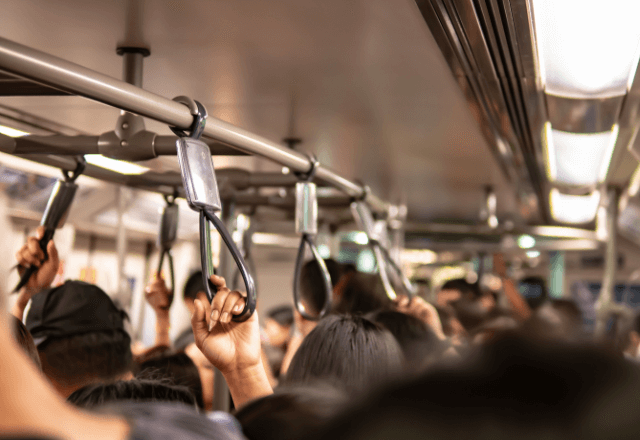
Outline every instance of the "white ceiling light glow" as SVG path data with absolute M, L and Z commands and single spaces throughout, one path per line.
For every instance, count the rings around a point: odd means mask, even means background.
M 532 0 L 540 73 L 546 92 L 560 96 L 583 98 L 607 97 L 623 95 L 627 92 L 635 74 L 640 54 L 640 27 L 637 20 L 640 15 L 640 0 L 609 0 L 605 2 L 598 0 Z
M 560 193 L 557 189 L 551 189 L 550 196 L 551 215 L 557 221 L 564 223 L 581 224 L 593 221 L 596 215 L 600 200 L 600 192 L 596 191 L 587 195 L 572 195 Z
M 109 158 L 99 154 L 89 154 L 84 156 L 87 163 L 126 175 L 139 175 L 149 171 L 149 168 L 133 163 Z
M 19 130 L 9 127 L 1 125 L 0 126 L 0 134 L 2 134 L 11 137 L 21 137 L 27 135 L 29 135 L 29 133 L 24 131 Z
M 548 175 L 550 180 L 569 185 L 593 185 L 604 181 L 607 175 L 618 133 L 618 124 L 614 125 L 611 131 L 596 133 L 571 133 L 554 129 L 547 122 L 545 137 Z

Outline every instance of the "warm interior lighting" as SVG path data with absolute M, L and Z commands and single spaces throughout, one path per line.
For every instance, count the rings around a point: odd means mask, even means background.
M 637 22 L 640 12 L 640 0 L 609 0 L 605 2 L 598 0 L 532 0 L 540 73 L 546 92 L 560 96 L 575 97 L 607 97 L 625 95 L 632 81 L 638 64 L 640 40 L 640 27 Z
M 520 236 L 519 236 L 517 240 L 518 247 L 522 249 L 530 249 L 534 247 L 536 243 L 536 242 L 535 238 L 529 235 L 525 234 Z
M 437 260 L 437 255 L 434 251 L 427 249 L 403 249 L 401 252 L 400 259 L 403 263 L 416 265 L 429 264 L 435 263 Z
M 571 223 L 575 224 L 592 222 L 595 218 L 600 200 L 600 192 L 596 191 L 587 195 L 572 195 L 560 193 L 557 189 L 552 189 L 550 193 L 550 204 L 552 217 L 557 221 L 564 223 Z
M 87 163 L 119 173 L 125 175 L 139 175 L 149 171 L 149 168 L 133 163 L 109 158 L 99 154 L 89 154 L 84 156 Z
M 2 134 L 11 137 L 19 137 L 27 135 L 31 134 L 30 133 L 19 130 L 9 127 L 1 125 L 0 126 L 0 134 Z
M 547 168 L 548 176 L 551 181 L 572 185 L 593 185 L 604 181 L 608 172 L 618 133 L 618 124 L 614 125 L 610 131 L 595 133 L 571 133 L 554 129 L 547 122 L 545 132 L 545 152 L 547 156 Z
M 526 254 L 528 258 L 536 258 L 540 256 L 540 252 L 538 251 L 527 251 Z

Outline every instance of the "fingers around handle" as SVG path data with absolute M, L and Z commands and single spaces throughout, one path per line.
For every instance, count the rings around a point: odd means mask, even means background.
M 245 284 L 247 296 L 245 306 L 241 313 L 233 317 L 233 321 L 240 322 L 246 321 L 255 311 L 257 298 L 257 294 L 254 281 L 248 270 L 241 253 L 233 241 L 223 222 L 216 216 L 212 213 L 203 211 L 207 219 L 212 222 L 214 226 L 219 233 L 223 241 L 229 250 L 240 272 Z
M 319 253 L 309 234 L 303 234 L 296 259 L 296 264 L 294 274 L 293 290 L 295 307 L 302 317 L 308 320 L 317 321 L 326 315 L 331 310 L 333 289 L 331 278 L 325 262 Z M 299 289 L 300 279 L 304 261 L 305 246 L 309 247 L 320 270 L 322 277 L 325 294 L 325 299 L 323 307 L 316 316 L 310 315 L 304 308 L 301 302 Z

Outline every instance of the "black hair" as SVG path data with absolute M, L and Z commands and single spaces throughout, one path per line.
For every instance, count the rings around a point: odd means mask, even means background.
M 381 309 L 389 309 L 392 304 L 390 299 L 386 296 L 379 275 L 357 273 L 353 273 L 346 282 L 337 301 L 334 303 L 332 311 L 338 314 L 366 314 Z
M 157 379 L 170 381 L 170 383 L 188 388 L 194 397 L 199 408 L 204 409 L 202 385 L 198 369 L 189 356 L 184 353 L 179 353 L 171 354 L 166 352 L 158 356 L 146 360 L 139 364 L 136 379 Z
M 301 299 L 304 304 L 304 308 L 312 315 L 317 315 L 322 309 L 326 300 L 326 294 L 324 282 L 324 275 L 317 260 L 313 259 L 306 262 L 303 266 L 300 273 L 299 290 Z
M 337 285 L 345 271 L 344 266 L 333 259 L 329 258 L 323 260 L 330 275 L 333 287 Z
M 190 275 L 185 284 L 183 291 L 183 300 L 190 299 L 195 300 L 198 293 L 205 290 L 202 271 L 197 271 Z
M 346 412 L 327 429 L 318 433 L 317 439 L 347 440 L 400 438 L 407 440 L 427 438 L 433 440 L 456 439 L 540 439 L 557 440 L 571 438 L 591 439 L 635 438 L 640 431 L 640 423 L 636 409 L 640 384 L 640 370 L 633 364 L 595 350 L 567 344 L 538 344 L 521 338 L 509 338 L 488 346 L 478 356 L 455 367 L 441 370 L 369 397 L 356 409 Z
M 289 305 L 283 305 L 281 306 L 275 307 L 269 310 L 267 314 L 268 318 L 272 319 L 280 325 L 285 327 L 289 327 L 293 325 L 294 321 L 293 308 Z
M 115 331 L 107 331 L 93 332 L 63 337 L 51 338 L 40 345 L 38 349 L 44 373 L 63 385 L 72 385 L 84 380 L 92 378 L 104 380 L 113 380 L 130 370 L 132 362 L 131 341 L 129 336 L 125 331 L 117 330 Z
M 13 323 L 13 335 L 19 345 L 34 363 L 38 369 L 42 369 L 40 358 L 32 336 L 22 321 L 14 316 L 11 316 Z
M 110 383 L 94 384 L 86 386 L 72 393 L 66 400 L 78 407 L 88 409 L 119 401 L 142 402 L 180 402 L 195 407 L 195 398 L 191 393 L 188 388 L 167 383 L 155 380 L 145 380 L 136 379 L 127 381 L 118 381 Z
M 390 332 L 364 317 L 344 315 L 330 315 L 320 320 L 314 329 L 304 339 L 292 360 L 284 384 L 307 384 L 318 380 L 331 382 L 340 387 L 353 392 L 360 392 L 386 380 L 393 379 L 401 368 L 403 361 L 402 351 Z
M 368 318 L 390 331 L 402 349 L 404 356 L 407 370 L 413 372 L 419 372 L 430 366 L 435 364 L 446 350 L 450 347 L 449 343 L 440 340 L 437 336 L 424 322 L 417 318 L 397 311 L 387 310 L 381 310 L 367 315 Z
M 240 422 L 244 434 L 250 440 L 293 440 L 302 439 L 324 427 L 332 418 L 341 412 L 348 402 L 348 397 L 346 393 L 328 384 L 320 383 L 311 386 L 285 387 L 277 388 L 273 394 L 257 399 L 241 408 L 235 415 L 236 419 Z
M 467 295 L 472 295 L 470 294 L 476 295 L 476 289 L 473 284 L 469 283 L 464 279 L 461 278 L 457 279 L 453 279 L 448 281 L 443 284 L 440 290 L 456 290 L 460 292 L 463 297 Z

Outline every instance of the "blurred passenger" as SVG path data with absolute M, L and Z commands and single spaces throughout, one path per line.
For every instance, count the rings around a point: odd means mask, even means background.
M 542 306 L 548 299 L 548 293 L 546 284 L 543 278 L 535 276 L 531 276 L 520 280 L 519 286 L 519 290 L 521 294 L 525 299 L 532 310 L 535 310 Z
M 365 318 L 346 315 L 329 315 L 321 320 L 316 327 L 304 340 L 293 358 L 284 383 L 290 385 L 308 384 L 319 381 L 327 381 L 352 393 L 362 392 L 386 381 L 394 379 L 401 369 L 403 364 L 402 350 L 390 332 Z
M 443 307 L 435 306 L 436 310 L 441 323 L 445 335 L 451 342 L 455 346 L 460 346 L 466 343 L 466 339 L 468 335 L 464 327 L 457 318 L 454 310 L 451 306 Z
M 12 315 L 10 318 L 13 324 L 13 334 L 18 344 L 24 351 L 37 367 L 40 371 L 42 367 L 37 348 L 36 347 L 33 338 L 22 321 Z
M 235 414 L 242 427 L 243 432 L 249 440 L 293 440 L 304 439 L 323 428 L 336 416 L 346 408 L 348 401 L 348 394 L 327 384 L 316 384 L 315 386 L 281 387 L 272 394 L 256 400 L 246 405 Z
M 31 307 L 27 315 L 26 324 L 36 344 L 44 373 L 62 396 L 66 397 L 76 390 L 89 384 L 112 381 L 131 377 L 131 340 L 124 327 L 125 313 L 117 308 L 107 294 L 97 286 L 79 281 L 67 281 L 61 286 L 41 292 L 33 297 Z
M 523 326 L 523 332 L 529 337 L 550 341 L 557 340 L 572 342 L 582 342 L 585 336 L 583 330 L 582 313 L 574 302 L 570 300 L 554 300 L 545 302 L 543 305 L 536 309 L 532 316 Z
M 588 440 L 636 438 L 640 435 L 640 419 L 636 416 L 640 390 L 640 370 L 631 364 L 591 349 L 562 344 L 536 344 L 525 339 L 504 339 L 486 347 L 482 353 L 455 368 L 440 371 L 392 388 L 363 400 L 359 408 L 346 412 L 326 430 L 320 432 L 313 438 L 339 440 L 373 440 L 395 438 L 406 440 L 490 439 L 494 440 L 531 439 L 563 440 L 568 438 Z
M 138 371 L 136 375 L 136 379 L 159 380 L 168 381 L 172 384 L 188 388 L 195 398 L 197 405 L 200 409 L 204 409 L 203 391 L 199 371 L 190 357 L 184 353 L 177 353 L 165 352 L 165 353 L 146 359 L 137 366 Z
M 67 401 L 81 408 L 90 409 L 102 406 L 106 404 L 123 401 L 132 402 L 174 402 L 186 404 L 194 408 L 196 407 L 196 399 L 189 388 L 165 382 L 154 380 L 147 380 L 136 379 L 127 381 L 120 381 L 104 384 L 91 384 L 76 391 L 68 397 Z
M 346 283 L 343 287 L 340 301 L 333 305 L 333 312 L 339 314 L 366 314 L 384 308 L 388 308 L 392 307 L 392 303 L 384 291 L 382 284 L 378 275 L 372 274 L 366 274 L 357 272 L 351 275 Z
M 521 322 L 528 320 L 531 316 L 532 312 L 532 307 L 522 295 L 512 279 L 507 274 L 507 269 L 503 255 L 498 253 L 493 255 L 493 270 L 501 279 L 503 291 L 506 298 L 509 303 L 513 316 Z
M 445 307 L 453 302 L 464 299 L 465 300 L 469 299 L 475 295 L 475 291 L 474 286 L 463 279 L 453 279 L 444 283 L 437 294 L 436 304 L 441 307 Z
M 264 328 L 266 342 L 263 346 L 263 350 L 271 372 L 277 378 L 281 370 L 283 360 L 293 335 L 294 319 L 294 314 L 292 306 L 284 305 L 272 309 L 267 313 L 267 317 Z
M 436 364 L 440 360 L 444 353 L 451 345 L 439 336 L 421 320 L 415 317 L 396 311 L 381 310 L 367 315 L 370 320 L 389 330 L 401 347 L 405 361 L 405 370 L 412 373 L 424 372 L 429 367 Z
M 640 363 L 640 312 L 630 319 L 623 320 L 617 316 L 618 324 L 616 339 L 616 347 L 620 353 L 627 359 L 636 363 Z

